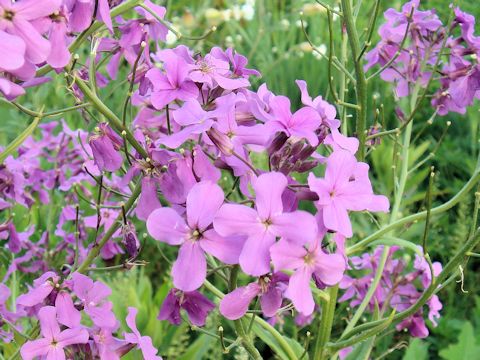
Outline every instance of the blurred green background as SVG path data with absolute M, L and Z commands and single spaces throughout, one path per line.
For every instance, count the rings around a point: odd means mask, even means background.
M 297 78 L 307 80 L 311 96 L 321 95 L 329 100 L 327 74 L 327 61 L 308 44 L 300 22 L 302 10 L 306 32 L 321 54 L 328 54 L 328 37 L 326 13 L 321 6 L 312 1 L 261 0 L 253 1 L 213 0 L 209 1 L 172 0 L 154 2 L 166 5 L 168 9 L 167 17 L 181 32 L 197 35 L 203 34 L 212 26 L 217 26 L 218 30 L 203 41 L 180 41 L 199 51 L 207 51 L 211 46 L 232 47 L 249 58 L 249 66 L 258 69 L 263 76 L 253 81 L 254 88 L 265 82 L 273 92 L 290 96 L 294 108 L 300 105 L 299 91 L 294 82 Z M 430 165 L 435 167 L 437 173 L 434 193 L 435 203 L 442 203 L 451 197 L 468 179 L 474 168 L 478 151 L 479 108 L 475 104 L 464 117 L 456 114 L 436 118 L 432 125 L 425 125 L 433 112 L 427 101 L 415 119 L 414 132 L 415 141 L 411 149 L 411 166 L 430 156 L 408 180 L 404 213 L 414 212 L 422 207 Z M 105 280 L 114 288 L 113 301 L 117 315 L 124 319 L 127 305 L 139 307 L 139 329 L 150 335 L 167 359 L 212 359 L 227 358 L 246 359 L 247 355 L 237 350 L 228 355 L 222 355 L 220 345 L 208 336 L 192 330 L 185 324 L 177 328 L 156 320 L 156 315 L 168 288 L 168 265 L 156 250 L 160 247 L 171 258 L 175 250 L 148 240 L 145 254 L 154 254 L 147 259 L 151 264 L 143 270 L 104 276 Z M 439 294 L 444 306 L 438 327 L 430 328 L 432 336 L 423 340 L 409 340 L 405 333 L 389 332 L 380 339 L 373 355 L 374 359 L 480 359 L 480 277 L 477 272 L 478 260 L 472 259 L 464 274 L 463 292 L 460 284 L 454 282 Z M 452 210 L 433 219 L 429 239 L 430 254 L 433 260 L 446 262 L 467 237 L 472 222 L 473 194 Z M 19 102 L 26 107 L 37 110 L 44 106 L 46 111 L 72 105 L 73 101 L 67 93 L 63 78 L 59 77 L 48 85 L 32 89 Z M 393 187 L 390 167 L 394 141 L 387 138 L 370 152 L 368 160 L 372 167 L 375 192 L 392 195 Z M 369 126 L 376 125 L 375 108 L 381 110 L 387 128 L 394 128 L 398 123 L 393 113 L 396 103 L 391 85 L 378 80 L 370 84 L 370 99 Z M 0 145 L 5 146 L 28 125 L 30 118 L 2 102 L 0 106 Z M 114 92 L 126 93 L 128 84 L 116 81 L 102 90 L 101 96 L 110 107 L 120 112 L 124 96 L 109 96 Z M 363 0 L 359 8 L 357 27 L 362 29 L 367 25 L 374 5 L 372 0 Z M 425 0 L 420 3 L 424 9 L 435 7 L 444 22 L 449 13 L 448 0 Z M 360 238 L 376 227 L 364 216 L 356 216 L 356 234 Z M 418 244 L 423 230 L 423 224 L 415 224 L 401 236 Z M 341 56 L 341 23 L 337 18 L 334 22 L 335 55 Z M 457 1 L 462 10 L 480 16 L 480 6 L 474 1 Z M 389 7 L 401 8 L 401 1 L 381 1 L 378 25 L 382 23 L 382 12 Z M 65 119 L 73 126 L 88 128 L 80 115 L 71 113 Z M 214 333 L 223 320 L 216 314 L 210 317 L 206 329 Z M 447 120 L 452 123 L 442 144 L 437 144 L 447 126 Z M 294 333 L 302 343 L 306 329 L 302 329 Z M 118 79 L 126 78 L 127 68 L 125 64 Z M 354 101 L 351 86 L 345 98 Z M 333 338 L 343 330 L 339 327 L 334 329 Z M 334 70 L 334 83 L 339 79 L 339 73 Z M 169 46 L 180 44 L 169 38 Z M 351 109 L 343 115 L 350 120 Z M 336 2 L 324 0 L 334 7 Z M 379 39 L 374 33 L 373 44 Z M 87 50 L 80 57 L 85 58 Z

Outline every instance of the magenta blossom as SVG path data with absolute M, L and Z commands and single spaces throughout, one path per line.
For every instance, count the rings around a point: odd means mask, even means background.
M 260 305 L 264 316 L 269 317 L 273 317 L 281 307 L 283 296 L 287 286 L 288 280 L 288 276 L 282 273 L 275 273 L 270 275 L 266 275 L 259 278 L 257 282 L 253 282 L 243 287 L 239 287 L 224 297 L 220 303 L 220 311 L 222 315 L 231 320 L 235 320 L 240 318 L 247 312 L 249 305 L 254 298 L 258 296 L 260 300 Z
M 209 181 L 202 181 L 191 188 L 186 201 L 186 221 L 173 208 L 161 208 L 154 211 L 147 219 L 147 229 L 151 236 L 157 240 L 173 245 L 181 245 L 177 259 L 172 267 L 173 282 L 176 288 L 186 291 L 193 291 L 200 287 L 205 280 L 207 267 L 205 257 L 205 251 L 228 264 L 234 264 L 238 262 L 239 255 L 244 240 L 240 237 L 219 236 L 215 230 L 210 228 L 214 217 L 224 200 L 223 190 L 217 185 Z
M 351 237 L 353 233 L 351 223 L 348 215 L 348 211 L 378 211 L 387 212 L 389 208 L 389 200 L 384 196 L 374 194 L 372 188 L 368 175 L 369 166 L 365 163 L 357 162 L 354 156 L 349 151 L 339 149 L 331 154 L 327 160 L 326 169 L 324 178 L 316 178 L 311 172 L 308 179 L 310 189 L 318 194 L 319 200 L 316 207 L 323 212 L 323 221 L 326 228 L 340 233 L 346 237 Z
M 255 276 L 264 275 L 270 271 L 270 258 L 269 249 L 275 242 L 276 237 L 285 237 L 298 244 L 302 245 L 315 239 L 317 232 L 317 224 L 313 215 L 303 211 L 284 212 L 282 196 L 287 186 L 287 179 L 283 174 L 276 172 L 271 172 L 260 175 L 253 184 L 256 195 L 255 209 L 239 204 L 224 204 L 218 212 L 214 220 L 214 228 L 221 235 L 226 236 L 243 234 L 248 236 L 239 259 L 242 269 L 248 274 Z
M 290 277 L 286 297 L 291 299 L 296 309 L 301 313 L 308 316 L 314 312 L 315 304 L 310 287 L 310 281 L 313 276 L 316 281 L 328 286 L 332 286 L 340 282 L 346 267 L 344 258 L 339 254 L 328 254 L 323 251 L 321 247 L 321 239 L 304 247 L 283 239 L 277 243 L 270 250 L 274 267 L 276 271 L 285 270 L 295 270 L 294 274 Z
M 95 282 L 85 275 L 76 272 L 72 274 L 73 284 L 73 291 L 83 305 L 85 313 L 89 315 L 95 325 L 104 328 L 112 328 L 117 325 L 117 321 L 112 311 L 112 303 L 104 300 L 111 294 L 110 288 L 98 280 Z
M 21 349 L 21 355 L 24 360 L 31 360 L 41 356 L 46 359 L 57 360 L 65 360 L 65 351 L 64 349 L 70 345 L 79 344 L 87 344 L 89 337 L 87 330 L 79 328 L 61 330 L 56 318 L 57 316 L 56 308 L 52 306 L 47 306 L 40 309 L 38 316 L 40 324 L 42 338 L 35 340 L 26 342 Z
M 101 123 L 96 129 L 98 134 L 94 135 L 89 138 L 89 143 L 94 157 L 95 163 L 101 171 L 105 170 L 110 172 L 118 170 L 121 166 L 123 162 L 123 159 L 119 152 L 122 145 L 123 141 L 110 127 L 107 123 Z
M 321 124 L 321 119 L 317 111 L 310 107 L 304 107 L 292 114 L 290 100 L 284 96 L 276 96 L 270 103 L 273 113 L 273 118 L 266 123 L 267 127 L 273 132 L 284 132 L 286 135 L 295 139 L 306 139 L 313 146 L 318 145 L 318 139 L 315 132 Z
M 153 90 L 151 96 L 152 105 L 157 109 L 161 110 L 172 101 L 177 100 L 186 100 L 196 98 L 199 92 L 197 86 L 188 77 L 189 68 L 187 62 L 181 57 L 176 54 L 174 50 L 166 49 L 156 56 L 164 63 L 165 73 L 156 68 L 150 69 L 146 74 L 146 78 L 153 84 Z

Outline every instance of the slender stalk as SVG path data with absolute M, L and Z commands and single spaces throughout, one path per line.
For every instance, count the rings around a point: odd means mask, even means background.
M 99 254 L 102 248 L 113 235 L 121 226 L 122 222 L 123 215 L 120 213 L 115 221 L 106 232 L 100 241 L 96 245 L 92 247 L 87 257 L 80 265 L 77 270 L 77 272 L 85 272 L 90 266 Z M 136 186 L 130 197 L 124 206 L 126 211 L 129 211 L 133 206 L 136 200 L 139 196 L 141 191 L 141 181 L 139 181 Z
M 2 164 L 6 158 L 14 152 L 18 147 L 22 145 L 25 140 L 29 137 L 36 128 L 38 124 L 42 117 L 40 115 L 39 117 L 35 117 L 30 125 L 14 140 L 0 153 L 0 164 Z M 41 110 L 40 113 L 41 115 Z
M 480 241 L 480 229 L 479 228 L 465 243 L 462 247 L 447 264 L 442 271 L 417 301 L 416 303 L 406 310 L 394 316 L 392 324 L 398 323 L 417 312 L 430 298 L 436 291 L 437 286 L 443 283 L 452 273 L 456 272 L 458 266 L 464 259 L 467 253 L 473 250 L 477 246 Z M 354 335 L 372 328 L 381 324 L 386 319 L 380 319 L 364 324 L 358 326 L 348 333 L 341 337 L 344 339 L 349 338 Z
M 75 82 L 82 92 L 91 102 L 94 107 L 102 114 L 107 118 L 114 129 L 120 134 L 125 131 L 125 136 L 128 141 L 142 157 L 147 158 L 148 154 L 144 148 L 140 145 L 134 137 L 131 131 L 123 125 L 121 120 L 94 94 L 86 83 L 81 79 L 77 76 L 75 76 Z
M 357 155 L 359 160 L 363 161 L 365 157 L 366 127 L 367 105 L 367 82 L 362 65 L 362 57 L 360 55 L 361 51 L 358 33 L 356 28 L 350 0 L 341 0 L 342 10 L 344 23 L 346 27 L 349 42 L 351 49 L 354 66 L 356 82 L 355 86 L 356 92 L 356 102 L 359 107 L 356 111 L 357 116 L 356 121 L 356 134 L 360 143 Z
M 371 243 L 377 239 L 397 228 L 423 219 L 427 217 L 427 211 L 423 211 L 399 219 L 376 231 L 367 237 L 355 244 L 347 248 L 347 254 L 351 255 L 363 250 Z M 430 212 L 431 216 L 439 214 L 450 209 L 461 201 L 465 195 L 469 193 L 480 180 L 480 168 L 477 168 L 470 179 L 458 193 L 445 203 L 439 206 L 432 208 Z
M 330 339 L 333 323 L 335 312 L 338 290 L 338 285 L 329 288 L 329 293 L 330 297 L 328 301 L 322 301 L 323 306 L 322 307 L 322 317 L 320 321 L 319 333 L 317 335 L 313 359 L 316 360 L 320 360 L 327 359 L 328 353 L 328 349 L 326 346 Z
M 235 330 L 237 334 L 240 339 L 242 345 L 252 358 L 256 360 L 263 359 L 246 332 L 243 326 L 241 319 L 237 319 L 239 320 L 234 320 L 234 324 Z M 232 268 L 230 272 L 229 285 L 228 283 L 229 291 L 233 291 L 237 286 L 237 278 L 239 269 L 238 265 Z

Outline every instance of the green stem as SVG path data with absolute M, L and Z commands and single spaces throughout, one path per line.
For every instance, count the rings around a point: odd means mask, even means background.
M 246 332 L 243 326 L 241 319 L 237 319 L 239 320 L 234 320 L 234 325 L 237 335 L 240 339 L 242 345 L 252 358 L 256 360 L 263 359 Z M 229 287 L 229 291 L 233 291 L 237 286 L 237 278 L 239 269 L 238 264 L 231 269 L 228 287 Z
M 372 242 L 395 229 L 403 225 L 412 223 L 424 219 L 427 215 L 427 210 L 407 216 L 395 221 L 380 229 L 370 235 L 347 249 L 347 254 L 350 255 L 363 250 Z M 459 192 L 448 201 L 441 205 L 431 209 L 430 214 L 431 216 L 439 214 L 450 209 L 462 200 L 465 195 L 470 192 L 479 181 L 480 179 L 480 168 L 477 168 L 470 179 Z
M 37 126 L 42 117 L 40 115 L 39 117 L 35 117 L 31 124 L 13 141 L 5 148 L 3 152 L 0 153 L 0 164 L 2 164 L 6 158 L 14 152 L 18 147 L 22 145 L 25 140 L 30 136 Z
M 106 232 L 100 241 L 96 245 L 92 247 L 87 257 L 80 265 L 77 270 L 77 272 L 84 272 L 88 269 L 100 252 L 103 247 L 107 242 L 120 227 L 122 223 L 123 216 L 120 212 L 115 221 Z M 141 191 L 141 181 L 139 181 L 136 186 L 127 202 L 126 201 L 124 208 L 127 213 L 133 206 L 136 200 L 139 196 Z
M 352 11 L 350 0 L 341 0 L 342 10 L 344 23 L 347 31 L 349 43 L 351 48 L 352 56 L 354 62 L 354 66 L 356 82 L 355 88 L 356 90 L 356 102 L 359 107 L 356 112 L 357 113 L 356 124 L 356 133 L 359 140 L 359 149 L 357 155 L 359 160 L 363 161 L 365 157 L 366 127 L 367 105 L 367 81 L 363 70 L 360 44 L 357 30 L 355 24 L 354 17 Z
M 131 131 L 123 125 L 121 120 L 94 94 L 86 83 L 81 79 L 77 76 L 75 76 L 75 82 L 84 95 L 88 98 L 93 106 L 102 114 L 108 119 L 112 127 L 120 134 L 125 133 L 126 138 L 142 157 L 147 158 L 148 154 L 144 148 L 140 145 L 134 137 Z
M 289 359 L 294 360 L 298 359 L 295 353 L 291 347 L 282 335 L 272 326 L 267 322 L 258 316 L 254 316 L 254 321 L 261 327 L 265 330 L 269 332 L 278 343 L 282 349 L 287 355 Z M 217 288 L 210 282 L 206 280 L 203 285 L 213 294 L 220 299 L 223 299 L 225 295 Z M 254 315 L 248 313 L 244 316 L 247 318 L 251 318 Z M 255 331 L 255 328 L 252 329 Z
M 320 360 L 327 359 L 328 354 L 327 353 L 328 349 L 326 346 L 330 339 L 333 323 L 335 312 L 336 303 L 338 291 L 338 285 L 329 288 L 329 301 L 322 301 L 322 316 L 320 321 L 319 332 L 317 335 L 313 359 L 316 360 Z
M 417 312 L 430 298 L 436 291 L 437 286 L 438 286 L 448 278 L 450 274 L 456 271 L 458 266 L 464 259 L 467 253 L 473 250 L 480 240 L 479 233 L 480 235 L 479 228 L 478 230 L 470 237 L 456 254 L 447 264 L 442 271 L 417 301 L 416 303 L 406 310 L 394 316 L 392 324 L 398 323 Z M 363 324 L 358 326 L 348 333 L 341 338 L 349 338 L 356 334 L 370 329 L 381 324 L 386 319 L 382 319 Z

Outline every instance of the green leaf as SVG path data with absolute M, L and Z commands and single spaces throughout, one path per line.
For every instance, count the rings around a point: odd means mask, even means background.
M 416 338 L 409 342 L 410 343 L 402 359 L 403 360 L 427 360 L 428 358 L 428 350 L 429 344 L 417 338 Z
M 285 360 L 290 360 L 289 356 L 287 355 L 278 342 L 273 336 L 272 334 L 264 329 L 259 325 L 256 322 L 253 326 L 253 330 L 257 336 L 273 350 L 280 359 Z M 284 336 L 283 337 L 288 343 L 297 357 L 297 358 L 301 357 L 304 351 L 303 346 L 293 339 L 288 338 Z M 308 359 L 308 353 L 302 358 L 304 359 Z
M 26 139 L 31 135 L 37 126 L 41 118 L 37 117 L 38 118 L 34 118 L 33 122 L 12 142 L 6 147 L 2 153 L 0 153 L 0 164 L 20 146 L 21 146 Z
M 476 341 L 474 334 L 474 330 L 472 324 L 469 322 L 465 322 L 461 330 L 460 334 L 458 338 L 458 343 L 449 345 L 448 348 L 444 349 L 440 351 L 440 355 L 443 359 L 450 360 L 467 360 L 474 359 L 478 358 L 478 354 L 480 353 L 480 345 Z
M 204 334 L 203 334 L 194 342 L 182 356 L 178 357 L 178 360 L 200 360 L 204 359 L 206 354 L 210 348 L 215 342 L 211 338 Z M 218 347 L 220 345 L 217 343 Z

